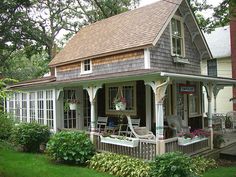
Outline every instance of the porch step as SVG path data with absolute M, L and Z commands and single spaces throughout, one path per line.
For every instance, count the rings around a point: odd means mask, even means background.
M 223 152 L 228 149 L 231 149 L 231 147 L 236 154 L 236 143 L 231 143 L 233 144 L 230 144 L 222 148 L 218 149 L 212 149 L 214 150 L 208 149 L 206 150 L 196 154 L 193 156 L 202 156 L 216 159 L 221 158 L 220 156 L 221 152 Z
M 220 152 L 220 158 L 223 159 L 232 161 L 236 161 L 236 144 L 234 144 L 234 145 Z

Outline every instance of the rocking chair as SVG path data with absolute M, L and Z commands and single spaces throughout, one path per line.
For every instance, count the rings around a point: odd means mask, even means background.
M 127 116 L 128 122 L 128 126 L 130 129 L 133 136 L 140 139 L 155 139 L 155 135 L 145 127 L 133 126 L 132 123 L 130 116 Z
M 185 132 L 190 132 L 190 128 L 192 127 L 184 126 L 182 125 L 182 121 L 180 116 L 172 115 L 166 117 L 168 124 L 169 127 L 174 131 L 173 135 L 176 136 L 177 136 L 178 133 Z

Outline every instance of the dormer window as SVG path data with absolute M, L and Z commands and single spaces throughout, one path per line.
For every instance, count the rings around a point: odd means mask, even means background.
M 174 17 L 171 21 L 170 32 L 171 30 L 171 52 L 172 56 L 185 57 L 184 40 L 184 29 L 183 22 L 182 18 L 178 16 L 174 16 Z
M 92 62 L 89 58 L 88 60 L 85 60 L 81 62 L 81 74 L 88 74 L 92 72 Z

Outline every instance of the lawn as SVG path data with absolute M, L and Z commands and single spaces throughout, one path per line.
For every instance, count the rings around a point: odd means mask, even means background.
M 74 166 L 63 165 L 59 164 L 55 164 L 51 162 L 47 159 L 45 155 L 35 154 L 31 154 L 18 152 L 0 147 L 0 177 L 86 177 L 113 177 L 110 175 L 96 172 L 96 171 L 86 168 Z
M 203 175 L 203 177 L 236 177 L 236 166 L 234 167 L 218 167 L 220 168 L 210 170 Z

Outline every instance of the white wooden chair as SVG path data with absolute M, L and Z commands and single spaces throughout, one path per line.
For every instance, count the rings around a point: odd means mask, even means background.
M 155 139 L 155 135 L 145 127 L 133 126 L 132 123 L 130 116 L 127 116 L 128 122 L 128 126 L 130 129 L 133 136 L 140 139 Z
M 167 115 L 166 119 L 169 127 L 174 131 L 173 135 L 176 136 L 177 136 L 178 133 L 186 132 L 190 132 L 190 128 L 192 127 L 184 126 L 182 124 L 182 120 L 180 116 L 172 115 L 168 116 Z
M 98 117 L 96 124 L 96 131 L 100 133 L 100 132 L 105 131 L 106 131 L 107 124 L 108 120 L 108 117 Z
M 226 130 L 225 125 L 225 120 L 226 118 L 224 114 L 220 113 L 213 113 L 212 116 L 212 124 L 213 128 L 217 130 L 217 127 L 219 127 L 219 129 L 223 132 L 221 133 L 225 133 Z

